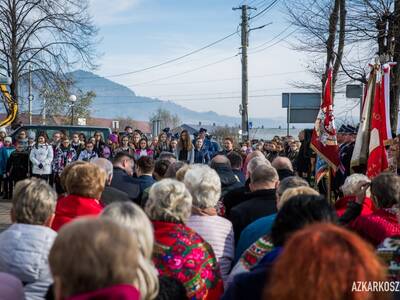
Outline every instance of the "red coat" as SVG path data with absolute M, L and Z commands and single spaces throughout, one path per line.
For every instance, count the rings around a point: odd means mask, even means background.
M 370 242 L 375 246 L 377 246 L 386 238 L 400 235 L 400 225 L 398 221 L 396 211 L 393 209 L 377 209 L 373 214 L 362 216 L 360 216 L 349 226 L 353 229 L 359 233 L 363 237 Z
M 118 300 L 140 300 L 140 292 L 134 287 L 130 285 L 124 284 L 120 284 L 90 292 L 84 293 L 67 298 L 67 300 L 92 300 L 97 299 Z
M 103 208 L 98 200 L 91 198 L 87 198 L 75 195 L 69 195 L 59 199 L 56 206 L 55 217 L 52 226 L 53 230 L 57 231 L 65 224 L 80 216 L 96 215 L 100 214 Z
M 335 202 L 335 209 L 338 216 L 339 217 L 341 217 L 345 212 L 347 208 L 350 201 L 354 201 L 356 200 L 356 196 L 343 196 L 345 197 L 341 198 Z M 362 210 L 360 215 L 368 215 L 374 212 L 376 209 L 372 201 L 369 197 L 366 197 L 363 203 L 363 205 Z

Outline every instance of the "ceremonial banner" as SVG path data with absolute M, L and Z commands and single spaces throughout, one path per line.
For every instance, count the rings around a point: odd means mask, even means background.
M 390 79 L 392 63 L 388 63 L 383 65 L 382 69 L 383 73 L 382 82 L 382 90 L 384 99 L 385 111 L 385 117 L 384 119 L 385 121 L 383 125 L 384 126 L 383 131 L 383 138 L 384 142 L 385 142 L 392 139 L 392 136 L 390 120 Z
M 358 131 L 355 144 L 354 149 L 351 160 L 351 169 L 357 173 L 361 173 L 364 168 L 364 172 L 367 164 L 369 153 L 369 144 L 370 132 L 369 132 L 371 121 L 371 110 L 375 93 L 376 77 L 377 70 L 373 68 L 370 74 L 362 107 L 362 113 L 360 121 L 360 125 Z
M 318 114 L 313 133 L 311 143 L 311 148 L 326 161 L 326 163 L 336 171 L 340 163 L 339 155 L 339 151 L 337 143 L 336 131 L 335 127 L 333 111 L 332 82 L 332 67 L 330 67 L 328 71 L 322 102 L 319 114 Z
M 316 169 L 315 174 L 316 172 L 315 179 L 316 183 L 318 184 L 324 176 L 328 174 L 328 170 L 329 168 L 325 160 L 321 158 L 321 157 L 317 155 L 316 164 Z
M 388 159 L 384 143 L 387 138 L 386 119 L 386 111 L 385 94 L 384 81 L 382 75 L 382 71 L 377 73 L 375 88 L 375 94 L 373 106 L 372 110 L 371 125 L 369 148 L 369 156 L 367 166 L 367 176 L 371 178 L 376 176 L 383 171 L 388 170 Z

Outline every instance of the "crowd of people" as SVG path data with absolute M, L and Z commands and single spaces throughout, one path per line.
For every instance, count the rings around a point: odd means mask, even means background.
M 394 282 L 400 279 L 399 255 L 400 251 L 400 179 L 397 174 L 384 172 L 371 180 L 362 174 L 343 174 L 336 200 L 331 201 L 313 185 L 313 154 L 309 146 L 310 131 L 304 130 L 297 141 L 294 137 L 276 137 L 272 140 L 248 142 L 238 145 L 231 136 L 223 139 L 223 148 L 207 137 L 207 131 L 202 128 L 194 139 L 184 130 L 176 138 L 166 130 L 150 141 L 128 126 L 123 134 L 113 134 L 104 142 L 100 132 L 89 138 L 77 133 L 69 137 L 61 132 L 54 133 L 50 142 L 45 133 L 34 137 L 23 131 L 15 141 L 0 134 L 3 143 L 0 153 L 3 176 L 4 197 L 12 199 L 12 225 L 0 234 L 0 299 L 33 299 L 81 300 L 98 299 L 207 299 L 280 299 L 296 300 L 311 299 L 393 299 L 399 295 L 393 290 L 368 289 L 363 291 L 353 288 L 359 282 Z

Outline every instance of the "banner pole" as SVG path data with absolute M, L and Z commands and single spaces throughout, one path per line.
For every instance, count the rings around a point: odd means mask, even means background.
M 331 192 L 332 192 L 331 189 L 331 184 L 332 178 L 331 174 L 332 170 L 330 166 L 328 166 L 327 183 L 327 201 L 331 204 L 333 204 Z

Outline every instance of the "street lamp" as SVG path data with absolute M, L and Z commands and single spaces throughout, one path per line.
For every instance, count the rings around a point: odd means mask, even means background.
M 74 110 L 75 102 L 77 101 L 77 97 L 74 95 L 70 95 L 69 100 L 71 103 L 71 125 L 74 125 Z

